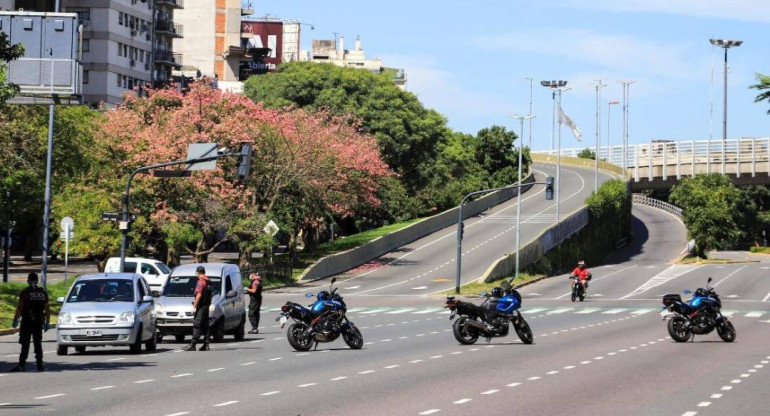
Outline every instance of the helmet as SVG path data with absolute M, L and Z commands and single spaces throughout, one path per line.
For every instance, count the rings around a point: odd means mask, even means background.
M 322 301 L 325 301 L 330 299 L 330 293 L 327 291 L 321 291 L 317 294 L 317 298 Z
M 585 268 L 586 264 L 585 266 L 585 262 L 584 260 L 580 260 L 579 262 L 578 260 L 577 266 L 582 269 L 583 268 Z
M 498 297 L 496 298 L 502 297 L 504 296 L 504 292 L 502 288 L 498 287 L 496 287 L 492 289 L 491 293 L 492 297 Z

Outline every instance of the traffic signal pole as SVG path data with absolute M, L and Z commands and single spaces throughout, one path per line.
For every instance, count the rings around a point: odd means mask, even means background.
M 553 178 L 547 177 L 545 182 L 533 182 L 525 184 L 512 185 L 504 187 L 477 191 L 469 193 L 463 198 L 459 207 L 459 213 L 457 230 L 456 281 L 455 293 L 460 295 L 461 277 L 462 243 L 464 228 L 464 222 L 463 211 L 464 205 L 469 198 L 475 195 L 483 194 L 508 189 L 519 189 L 526 186 L 539 185 L 546 185 L 546 200 L 553 200 Z M 517 197 L 521 197 L 520 190 Z

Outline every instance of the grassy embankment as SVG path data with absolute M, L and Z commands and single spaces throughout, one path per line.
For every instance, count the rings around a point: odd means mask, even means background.
M 0 285 L 0 329 L 10 328 L 12 323 L 13 318 L 19 295 L 22 290 L 27 287 L 27 283 L 5 283 Z M 74 279 L 72 279 L 67 287 L 61 282 L 48 285 L 48 290 L 51 313 L 51 324 L 56 323 L 57 318 L 61 305 L 56 302 L 56 298 L 65 296 Z
M 475 281 L 461 286 L 461 296 L 478 295 L 483 292 L 491 292 L 492 288 L 500 286 L 505 279 L 502 279 L 491 282 Z M 516 286 L 545 276 L 542 274 L 538 274 L 520 273 L 520 276 L 512 282 L 512 285 Z M 455 295 L 455 290 L 453 289 L 441 293 L 443 295 Z

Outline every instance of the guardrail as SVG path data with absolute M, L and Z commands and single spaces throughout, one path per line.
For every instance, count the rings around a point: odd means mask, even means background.
M 639 204 L 652 207 L 669 213 L 675 216 L 681 220 L 683 211 L 682 209 L 672 204 L 663 201 L 648 197 L 642 194 L 632 194 L 632 203 Z

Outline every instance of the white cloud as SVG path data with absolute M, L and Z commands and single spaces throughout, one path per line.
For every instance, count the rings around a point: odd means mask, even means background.
M 620 72 L 628 74 L 654 75 L 659 77 L 673 79 L 691 78 L 694 66 L 692 61 L 686 58 L 686 50 L 682 47 L 665 43 L 639 39 L 624 35 L 601 34 L 590 30 L 550 28 L 538 28 L 497 35 L 475 37 L 473 41 L 479 48 L 511 52 L 520 52 L 559 57 L 594 64 L 598 73 L 605 72 Z
M 556 0 L 555 3 L 562 4 L 578 8 L 620 12 L 643 13 L 656 13 L 736 20 L 752 22 L 770 22 L 770 3 L 766 0 Z

